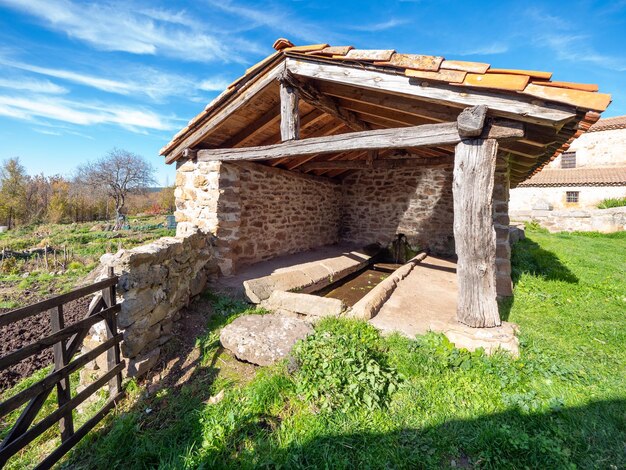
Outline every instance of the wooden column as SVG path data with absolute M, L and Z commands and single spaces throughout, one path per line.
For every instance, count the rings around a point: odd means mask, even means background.
M 280 99 L 281 121 L 280 130 L 281 128 L 281 137 L 283 142 L 291 140 L 297 140 L 300 136 L 300 123 L 298 106 L 299 102 L 299 97 L 296 89 L 284 80 L 280 80 Z
M 472 327 L 492 327 L 501 325 L 496 297 L 495 261 L 496 257 L 496 239 L 492 211 L 492 199 L 497 150 L 498 146 L 496 139 L 478 139 L 466 139 L 456 146 L 453 179 L 454 232 L 456 251 L 458 258 L 457 270 L 458 296 L 457 317 L 458 321 Z

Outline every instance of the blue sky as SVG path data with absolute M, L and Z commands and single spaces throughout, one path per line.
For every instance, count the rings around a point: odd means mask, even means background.
M 174 169 L 165 165 L 157 151 L 231 81 L 241 75 L 246 68 L 272 52 L 271 45 L 277 37 L 286 37 L 296 44 L 325 43 L 370 48 L 390 48 L 401 52 L 440 55 L 454 59 L 484 61 L 500 68 L 521 68 L 554 71 L 553 79 L 599 84 L 601 91 L 613 94 L 613 102 L 604 116 L 626 115 L 626 1 L 566 1 L 544 2 L 391 0 L 386 2 L 345 0 L 340 2 L 204 0 L 188 2 L 135 0 L 90 2 L 74 0 L 0 0 L 0 159 L 19 156 L 30 173 L 70 174 L 79 163 L 100 157 L 115 146 L 146 156 L 156 166 L 159 183 L 173 182 Z

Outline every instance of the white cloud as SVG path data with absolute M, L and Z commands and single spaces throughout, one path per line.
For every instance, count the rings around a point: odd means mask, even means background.
M 364 25 L 355 25 L 348 28 L 355 31 L 372 32 L 378 32 L 387 30 L 410 23 L 410 21 L 405 19 L 405 20 L 396 19 L 392 19 L 385 21 L 372 24 Z
M 107 92 L 124 95 L 147 96 L 155 101 L 159 101 L 170 96 L 183 96 L 191 100 L 199 99 L 206 102 L 206 97 L 197 96 L 197 91 L 220 91 L 227 87 L 230 82 L 222 78 L 206 79 L 198 84 L 199 80 L 170 73 L 148 67 L 136 67 L 125 69 L 121 72 L 125 79 L 106 78 L 74 71 L 38 66 L 5 58 L 0 55 L 0 64 L 28 72 L 55 78 Z M 12 88 L 45 93 L 63 93 L 67 90 L 48 81 L 39 82 L 32 80 L 25 80 L 20 88 L 20 80 L 11 80 L 16 85 Z M 0 78 L 0 88 L 4 81 Z
M 185 13 L 159 9 L 136 10 L 127 2 L 112 2 L 86 3 L 73 0 L 30 0 L 26 2 L 19 0 L 0 0 L 1 4 L 34 16 L 43 22 L 48 28 L 65 33 L 70 37 L 87 43 L 97 49 L 108 51 L 121 51 L 135 54 L 150 55 L 158 54 L 185 60 L 206 62 L 217 59 L 228 62 L 243 62 L 242 54 L 249 44 L 241 41 L 233 41 L 228 38 L 206 33 L 209 25 L 190 20 Z
M 500 42 L 495 42 L 493 43 L 465 50 L 455 53 L 460 56 L 479 55 L 490 55 L 501 54 L 505 53 L 509 51 L 509 47 L 507 44 Z
M 0 88 L 4 88 L 23 91 L 28 91 L 37 93 L 54 94 L 64 94 L 68 92 L 68 90 L 48 80 L 37 80 L 24 77 L 19 77 L 15 78 L 0 78 Z
M 92 103 L 80 102 L 42 95 L 35 95 L 23 98 L 17 98 L 13 96 L 0 95 L 0 114 L 14 118 L 28 120 L 32 120 L 36 118 L 42 118 L 85 126 L 101 124 L 110 124 L 119 126 L 135 132 L 145 132 L 146 129 L 163 131 L 175 129 L 177 126 L 167 119 L 163 118 L 152 111 L 116 105 L 107 106 L 99 103 Z

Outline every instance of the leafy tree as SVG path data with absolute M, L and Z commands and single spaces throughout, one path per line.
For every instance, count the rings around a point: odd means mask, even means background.
M 118 219 L 122 216 L 127 196 L 131 193 L 140 192 L 155 183 L 153 167 L 143 157 L 125 150 L 115 148 L 106 155 L 97 161 L 80 166 L 77 173 L 77 182 L 84 187 L 104 191 L 114 201 L 116 217 Z
M 18 157 L 6 159 L 0 167 L 0 215 L 6 222 L 9 227 L 14 227 L 16 219 L 24 217 L 27 208 L 26 201 L 26 191 L 29 178 L 24 167 L 20 162 Z

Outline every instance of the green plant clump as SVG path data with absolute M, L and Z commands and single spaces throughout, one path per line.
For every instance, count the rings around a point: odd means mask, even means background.
M 394 368 L 389 365 L 378 331 L 370 325 L 363 322 L 328 319 L 319 323 L 315 333 L 295 346 L 294 354 L 299 366 L 296 376 L 297 391 L 326 411 L 341 409 L 345 411 L 362 407 L 369 409 L 381 409 L 387 405 L 393 392 L 398 389 L 400 378 Z
M 600 209 L 605 209 L 618 207 L 622 207 L 626 206 L 626 197 L 622 197 L 624 198 L 608 198 L 601 201 L 597 206 Z

